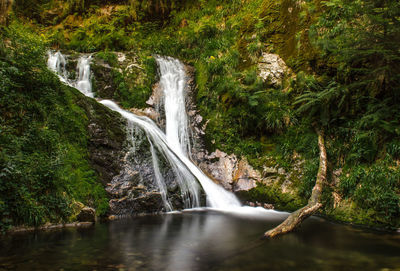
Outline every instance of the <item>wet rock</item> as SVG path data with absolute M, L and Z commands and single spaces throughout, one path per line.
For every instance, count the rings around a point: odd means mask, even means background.
M 275 54 L 267 53 L 264 52 L 259 62 L 258 67 L 259 72 L 258 75 L 265 81 L 276 87 L 278 87 L 282 85 L 284 78 L 291 74 L 291 70 L 287 66 L 285 62 L 281 59 L 279 55 Z
M 240 179 L 235 183 L 233 191 L 236 192 L 241 191 L 245 191 L 252 190 L 250 189 L 257 187 L 256 180 L 252 179 Z
M 111 199 L 109 203 L 110 207 L 111 213 L 118 216 L 131 215 L 142 213 L 154 213 L 163 211 L 163 203 L 161 195 L 159 192 L 144 192 L 143 188 L 140 187 L 132 188 L 132 189 L 130 194 L 124 197 L 116 199 Z
M 89 159 L 93 167 L 96 171 L 102 183 L 105 185 L 110 182 L 115 175 L 119 174 L 122 168 L 122 160 L 126 144 L 126 121 L 117 113 L 110 110 L 92 99 L 83 98 L 78 101 L 78 105 L 84 109 L 88 120 L 88 126 L 89 138 L 88 143 Z
M 256 170 L 250 165 L 245 157 L 243 157 L 236 166 L 235 171 L 233 176 L 234 186 L 233 190 L 234 192 L 243 191 L 243 190 L 247 191 L 257 186 L 256 182 L 261 180 L 261 176 L 260 172 Z
M 84 207 L 77 216 L 77 220 L 80 222 L 95 222 L 96 220 L 96 214 L 94 209 L 89 207 Z
M 233 177 L 237 161 L 235 154 L 229 155 L 217 149 L 216 151 L 207 156 L 204 156 L 204 161 L 199 164 L 199 167 L 226 189 L 233 190 Z
M 139 116 L 145 116 L 157 122 L 158 119 L 160 119 L 160 115 L 157 111 L 152 108 L 148 108 L 142 109 L 131 108 L 130 111 L 135 114 Z
M 263 208 L 268 209 L 275 209 L 275 208 L 273 204 L 269 204 L 265 203 L 263 204 Z

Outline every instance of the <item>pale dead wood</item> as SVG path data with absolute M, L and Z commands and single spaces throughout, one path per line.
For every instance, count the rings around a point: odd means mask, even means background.
M 264 233 L 264 238 L 272 238 L 278 235 L 287 233 L 293 230 L 300 225 L 301 222 L 307 218 L 315 213 L 322 205 L 320 201 L 323 186 L 326 181 L 327 171 L 327 156 L 324 141 L 324 134 L 322 130 L 317 130 L 318 138 L 318 144 L 320 153 L 319 162 L 319 168 L 315 185 L 312 191 L 312 194 L 309 200 L 307 205 L 289 215 L 289 217 L 278 226 Z

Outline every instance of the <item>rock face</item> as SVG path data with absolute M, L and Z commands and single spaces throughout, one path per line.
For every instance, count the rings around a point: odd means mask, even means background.
M 129 146 L 123 160 L 123 166 L 121 170 L 107 185 L 106 190 L 111 195 L 110 206 L 110 213 L 113 215 L 123 216 L 141 213 L 155 213 L 165 211 L 161 195 L 157 186 L 150 151 L 150 146 L 143 131 L 133 128 L 132 132 L 128 133 L 128 137 L 134 138 L 133 144 Z M 162 160 L 160 164 L 165 164 L 161 168 L 161 172 L 164 177 L 169 193 L 178 193 L 178 186 L 171 170 Z M 175 208 L 180 209 L 183 205 L 179 198 L 171 202 Z
M 89 140 L 88 145 L 89 155 L 89 159 L 93 167 L 97 172 L 102 183 L 105 185 L 110 182 L 115 175 L 119 174 L 122 168 L 122 160 L 124 153 L 124 149 L 126 145 L 126 121 L 119 115 L 93 100 L 82 97 L 77 104 L 85 110 L 88 120 L 88 124 Z
M 143 69 L 138 63 L 137 56 L 132 52 L 125 53 L 121 52 L 115 52 L 114 55 L 116 58 L 115 64 L 113 64 L 113 67 L 100 57 L 99 54 L 95 54 L 92 59 L 91 69 L 94 76 L 92 81 L 93 81 L 94 88 L 97 96 L 106 99 L 114 99 L 115 93 L 119 86 L 118 87 L 119 82 L 115 80 L 118 73 L 125 74 L 124 78 L 124 82 L 127 83 L 128 78 L 131 79 L 129 75 L 135 75 L 141 73 Z
M 271 84 L 272 86 L 277 87 L 282 86 L 284 79 L 288 77 L 291 73 L 291 71 L 280 57 L 279 55 L 275 54 L 267 53 L 263 53 L 258 65 L 258 69 L 259 71 L 258 76 L 263 79 L 263 81 Z

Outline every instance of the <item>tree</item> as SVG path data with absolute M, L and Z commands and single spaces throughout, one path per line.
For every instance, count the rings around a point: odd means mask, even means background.
M 366 96 L 369 101 L 358 105 L 358 110 L 365 111 L 368 103 L 373 102 L 383 102 L 390 106 L 398 103 L 400 95 L 400 2 L 396 0 L 332 0 L 322 2 L 325 10 L 318 23 L 314 27 L 314 40 L 316 45 L 320 47 L 326 60 L 333 63 L 336 69 L 333 75 L 337 82 L 348 87 L 354 99 L 359 99 Z M 392 100 L 388 103 L 386 99 Z
M 322 205 L 320 201 L 323 185 L 326 180 L 327 168 L 327 158 L 324 143 L 324 132 L 333 126 L 347 125 L 351 119 L 355 119 L 358 125 L 356 129 L 371 129 L 376 128 L 382 132 L 397 133 L 399 125 L 398 117 L 400 113 L 398 106 L 400 95 L 400 2 L 396 0 L 331 0 L 322 2 L 323 13 L 318 22 L 313 28 L 313 37 L 314 45 L 318 46 L 326 63 L 325 74 L 317 79 L 313 76 L 298 75 L 297 89 L 301 94 L 296 100 L 294 105 L 300 105 L 297 111 L 305 117 L 312 120 L 317 131 L 320 154 L 320 163 L 315 185 L 307 205 L 293 213 L 282 223 L 275 228 L 265 233 L 265 237 L 273 237 L 293 230 L 305 219 L 317 211 Z

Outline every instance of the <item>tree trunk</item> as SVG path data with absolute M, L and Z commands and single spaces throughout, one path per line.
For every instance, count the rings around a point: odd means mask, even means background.
M 327 156 L 324 141 L 324 135 L 323 130 L 317 130 L 318 138 L 318 144 L 320 152 L 319 163 L 319 168 L 315 185 L 312 191 L 312 193 L 307 205 L 289 215 L 289 216 L 286 220 L 276 227 L 266 232 L 264 235 L 265 238 L 272 238 L 278 235 L 287 233 L 293 230 L 300 225 L 301 222 L 316 212 L 322 205 L 320 201 L 323 185 L 326 181 L 327 169 Z

